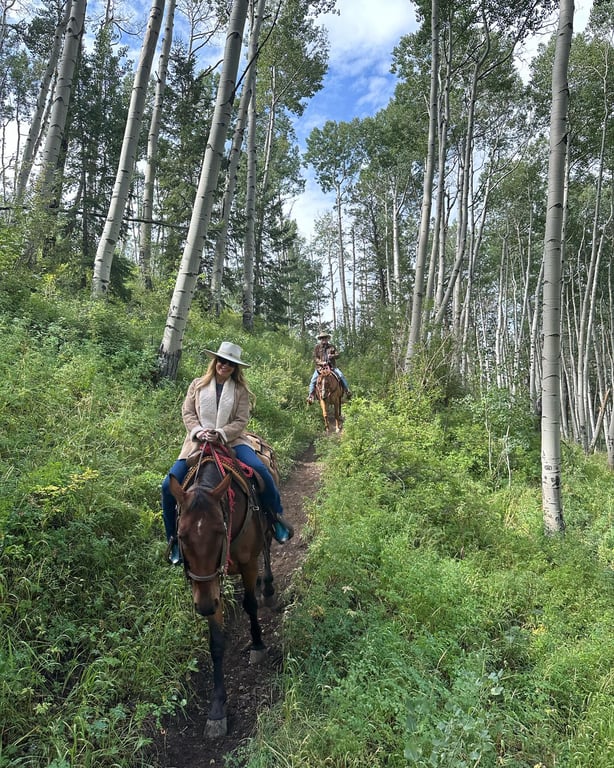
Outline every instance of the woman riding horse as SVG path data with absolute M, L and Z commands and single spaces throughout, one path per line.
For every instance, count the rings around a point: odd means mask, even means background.
M 267 466 L 260 459 L 244 433 L 250 414 L 250 400 L 253 396 L 248 387 L 242 369 L 250 366 L 242 358 L 241 346 L 226 341 L 221 343 L 217 351 L 204 350 L 212 358 L 205 374 L 191 382 L 182 406 L 182 416 L 187 432 L 179 455 L 162 484 L 162 512 L 166 536 L 170 548 L 169 561 L 174 564 L 182 562 L 176 535 L 177 516 L 175 499 L 170 488 L 171 474 L 181 484 L 188 474 L 188 458 L 200 450 L 200 443 L 206 441 L 214 445 L 219 444 L 233 448 L 237 459 L 255 470 L 262 478 L 265 486 L 260 495 L 263 505 L 272 511 L 275 518 L 274 533 L 277 541 L 283 543 L 292 536 L 292 529 L 282 521 L 283 509 L 278 488 Z

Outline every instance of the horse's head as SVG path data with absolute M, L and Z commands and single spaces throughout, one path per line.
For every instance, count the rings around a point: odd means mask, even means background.
M 180 514 L 178 520 L 178 535 L 186 573 L 191 581 L 195 609 L 201 616 L 211 616 L 221 611 L 221 590 L 220 577 L 224 569 L 227 550 L 228 534 L 226 520 L 222 506 L 222 500 L 231 482 L 231 477 L 228 473 L 221 482 L 214 487 L 210 487 L 203 483 L 195 483 L 186 491 L 175 478 L 171 476 L 170 489 L 180 507 Z

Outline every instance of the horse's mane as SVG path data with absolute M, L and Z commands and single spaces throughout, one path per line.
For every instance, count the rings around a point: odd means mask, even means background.
M 192 499 L 191 508 L 204 506 L 207 500 L 206 498 L 210 493 L 221 481 L 222 477 L 218 468 L 213 462 L 206 462 L 200 469 L 191 489 L 192 491 Z

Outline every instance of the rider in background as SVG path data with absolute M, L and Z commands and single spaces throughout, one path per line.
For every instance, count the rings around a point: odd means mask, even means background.
M 315 347 L 313 355 L 316 367 L 311 379 L 307 401 L 308 404 L 313 404 L 315 395 L 315 388 L 318 376 L 318 366 L 328 363 L 340 382 L 347 400 L 351 399 L 352 395 L 347 382 L 341 370 L 335 365 L 338 354 L 335 347 L 330 343 L 331 335 L 325 332 L 321 332 L 317 337 L 319 341 Z

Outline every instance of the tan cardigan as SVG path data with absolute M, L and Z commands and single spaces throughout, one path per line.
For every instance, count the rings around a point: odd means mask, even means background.
M 200 443 L 195 440 L 195 435 L 203 429 L 216 429 L 220 435 L 223 442 L 231 447 L 241 444 L 250 444 L 243 435 L 250 416 L 249 393 L 244 386 L 239 385 L 231 378 L 225 382 L 220 398 L 219 404 L 216 404 L 216 389 L 215 378 L 204 388 L 201 376 L 191 382 L 182 406 L 182 417 L 187 433 L 178 458 L 185 459 L 199 450 Z

